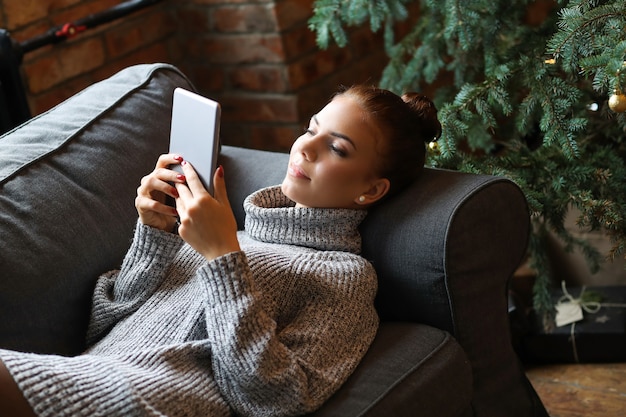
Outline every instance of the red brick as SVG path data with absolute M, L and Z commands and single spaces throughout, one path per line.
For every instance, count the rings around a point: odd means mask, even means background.
M 177 36 L 171 36 L 163 40 L 160 40 L 159 43 L 162 43 L 167 50 L 169 58 L 168 62 L 173 63 L 177 63 L 181 66 L 187 59 L 187 57 L 184 50 L 181 46 L 181 41 Z
M 60 86 L 35 96 L 32 96 L 29 102 L 31 114 L 35 115 L 48 110 L 75 94 L 93 84 L 93 80 L 87 76 L 82 76 L 64 83 Z
M 223 67 L 210 65 L 190 65 L 188 64 L 181 68 L 194 82 L 195 86 L 206 94 L 218 92 L 222 92 L 224 89 L 226 76 L 225 76 Z
M 311 115 L 317 112 L 325 105 L 340 86 L 349 86 L 355 84 L 368 84 L 377 85 L 386 61 L 383 51 L 382 51 L 354 61 L 349 65 L 336 71 L 321 79 L 302 86 L 298 91 L 298 111 L 304 123 Z
M 108 62 L 104 66 L 99 68 L 92 73 L 93 81 L 95 82 L 108 77 L 127 67 L 139 64 L 162 62 L 167 62 L 169 54 L 166 47 L 163 43 L 156 43 L 142 49 L 133 54 L 127 55 L 119 59 L 106 61 Z
M 2 5 L 7 22 L 7 29 L 12 30 L 40 19 L 44 19 L 50 15 L 51 11 L 63 7 L 76 3 L 81 0 L 65 0 L 47 1 L 47 2 L 35 0 L 2 0 Z
M 284 46 L 286 59 L 290 60 L 319 50 L 316 43 L 315 34 L 308 29 L 308 27 L 303 25 L 282 33 L 282 38 Z
M 54 25 L 56 26 L 76 21 L 87 17 L 91 15 L 103 12 L 120 3 L 118 0 L 99 0 L 95 2 L 77 4 L 73 7 L 68 9 L 59 10 L 56 6 L 50 16 Z M 79 3 L 77 0 L 75 3 Z
M 122 62 L 127 62 L 129 63 L 124 65 L 127 66 L 131 64 L 140 63 L 168 62 L 172 54 L 170 52 L 167 44 L 163 42 L 158 42 L 145 47 L 133 54 L 124 59 Z
M 58 60 L 53 56 L 47 56 L 47 57 L 39 59 L 31 64 L 27 64 L 23 67 L 26 78 L 25 82 L 30 93 L 36 94 L 59 82 L 62 78 Z
M 283 61 L 284 57 L 284 52 L 280 36 L 278 34 L 262 35 L 251 34 L 253 35 L 214 36 L 198 41 L 190 51 L 192 53 L 205 56 L 208 62 L 219 64 L 235 63 L 239 64 L 262 63 L 275 63 Z
M 250 126 L 247 124 L 235 122 L 231 123 L 223 121 L 220 128 L 220 141 L 225 145 L 245 147 L 248 148 L 253 146 L 250 143 Z M 226 172 L 226 181 L 228 181 L 228 172 Z
M 257 126 L 252 125 L 250 132 L 250 146 L 257 149 L 263 149 L 273 151 L 288 152 L 296 138 L 302 134 L 302 127 L 298 123 L 285 126 L 269 126 L 265 125 Z
M 213 22 L 213 28 L 218 32 L 230 32 L 234 33 L 249 32 L 261 33 L 276 32 L 278 29 L 272 4 L 264 4 L 262 5 L 231 5 L 213 8 L 211 12 L 211 19 Z
M 328 50 L 321 51 L 316 54 L 311 54 L 304 58 L 290 64 L 288 68 L 289 74 L 289 81 L 292 88 L 297 89 L 321 78 L 349 64 L 351 57 L 348 50 L 336 48 L 332 48 Z
M 307 125 L 310 118 L 325 106 L 341 84 L 334 81 L 326 80 L 323 82 L 319 82 L 311 84 L 299 91 L 298 111 L 302 120 L 300 122 L 302 126 Z
M 10 34 L 13 39 L 21 43 L 27 41 L 44 34 L 51 28 L 48 22 L 42 21 L 37 22 L 22 28 L 10 31 Z
M 296 97 L 292 95 L 235 94 L 223 95 L 219 100 L 222 105 L 222 116 L 224 121 L 251 122 L 263 122 L 267 121 L 275 123 L 286 122 L 297 122 L 298 120 Z
M 383 49 L 384 47 L 382 30 L 377 33 L 372 33 L 368 28 L 362 27 L 364 28 L 358 28 L 350 32 L 350 40 L 347 49 L 351 50 L 355 56 L 366 56 L 374 51 Z
M 208 33 L 211 29 L 210 20 L 207 12 L 201 9 L 190 7 L 181 6 L 175 10 L 177 22 L 180 24 L 184 21 L 184 28 L 179 26 L 179 30 L 183 30 L 187 34 L 201 34 Z
M 105 60 L 104 49 L 100 38 L 90 38 L 83 41 L 68 45 L 64 53 L 59 53 L 58 55 L 64 77 L 69 78 L 88 72 L 104 64 Z
M 287 81 L 287 77 L 283 66 L 258 66 L 238 67 L 230 70 L 229 78 L 231 87 L 240 90 L 264 92 L 286 92 L 289 88 Z
M 314 0 L 289 0 L 287 1 L 277 1 L 275 7 L 275 12 L 279 29 L 284 30 L 289 29 L 295 26 L 300 26 L 307 23 L 309 18 L 312 16 Z
M 65 80 L 87 72 L 96 68 L 103 64 L 104 60 L 104 49 L 100 38 L 92 38 L 80 42 L 71 44 L 61 50 L 59 47 L 54 53 L 36 60 L 23 67 L 28 77 L 28 83 L 31 93 L 37 94 L 54 86 Z
M 146 16 L 141 20 L 135 19 L 117 27 L 117 30 L 109 31 L 105 34 L 105 40 L 108 52 L 111 57 L 116 57 L 140 48 L 147 44 L 166 37 L 174 31 L 174 23 L 171 17 L 167 14 L 161 12 L 151 14 Z

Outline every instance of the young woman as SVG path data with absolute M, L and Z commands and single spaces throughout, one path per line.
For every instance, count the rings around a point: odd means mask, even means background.
M 238 232 L 226 193 L 223 168 L 218 168 L 214 177 L 215 197 L 208 195 L 190 164 L 177 155 L 161 155 L 153 172 L 142 179 L 135 203 L 139 216 L 133 242 L 119 271 L 109 272 L 97 280 L 88 335 L 89 350 L 74 358 L 0 350 L 0 409 L 12 415 L 63 416 L 225 416 L 233 414 L 252 416 L 281 416 L 305 414 L 316 409 L 346 381 L 366 352 L 375 335 L 378 321 L 374 306 L 377 283 L 374 268 L 359 255 L 361 245 L 358 227 L 370 206 L 397 192 L 416 178 L 423 168 L 425 143 L 439 136 L 440 128 L 432 102 L 416 93 L 401 97 L 373 87 L 355 86 L 337 94 L 312 120 L 291 149 L 286 175 L 281 185 L 260 190 L 245 199 L 246 231 Z M 171 164 L 182 164 L 184 175 L 168 169 Z M 166 195 L 175 198 L 176 209 L 165 204 Z

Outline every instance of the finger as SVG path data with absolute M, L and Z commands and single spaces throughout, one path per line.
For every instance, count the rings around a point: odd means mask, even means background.
M 176 199 L 177 206 L 183 207 L 187 206 L 187 202 L 193 202 L 194 197 L 188 186 L 184 184 L 176 184 L 175 186 L 178 195 Z
M 224 176 L 224 168 L 220 165 L 216 170 L 214 174 L 213 180 L 214 188 L 214 198 L 221 203 L 229 205 L 229 202 L 226 187 Z
M 187 184 L 191 192 L 195 196 L 199 196 L 203 194 L 208 192 L 204 186 L 197 173 L 191 164 L 187 161 L 181 162 L 183 170 L 185 176 L 187 181 Z
M 138 195 L 135 200 L 135 205 L 137 210 L 141 213 L 146 213 L 151 212 L 168 216 L 175 217 L 179 214 L 175 208 L 154 200 L 150 198 Z
M 184 176 L 180 175 L 168 170 L 160 170 L 142 178 L 140 185 L 137 190 L 137 194 L 146 197 L 156 198 L 159 192 L 174 198 L 178 197 L 178 192 L 172 184 L 177 183 L 182 183 L 184 180 Z
M 176 183 L 185 183 L 187 179 L 183 172 L 180 170 L 175 170 L 171 168 L 174 166 L 170 166 L 166 168 L 158 168 L 153 172 L 156 177 L 161 180 L 167 182 L 171 183 L 172 187 Z
M 182 156 L 181 156 L 177 154 L 163 154 L 159 156 L 159 157 L 156 164 L 155 169 L 162 168 L 166 168 L 170 166 L 171 165 L 176 165 L 180 164 L 183 160 Z

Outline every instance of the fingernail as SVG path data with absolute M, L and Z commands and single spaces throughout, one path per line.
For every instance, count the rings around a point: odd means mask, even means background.
M 179 196 L 179 194 L 176 188 L 173 188 L 172 193 L 175 198 L 178 198 Z
M 174 158 L 175 160 L 179 161 L 179 162 L 183 160 L 182 156 L 179 155 L 175 155 Z
M 182 159 L 181 165 L 186 165 L 187 163 L 187 161 L 183 160 Z
M 181 174 L 178 174 L 177 177 L 177 179 L 184 182 L 185 180 L 186 182 L 186 178 L 185 175 Z
M 224 177 L 224 170 L 222 165 L 220 165 L 219 167 L 218 165 L 217 172 L 219 177 Z

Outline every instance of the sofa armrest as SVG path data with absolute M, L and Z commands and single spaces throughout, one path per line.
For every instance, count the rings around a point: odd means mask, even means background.
M 372 261 L 379 275 L 379 290 L 377 306 L 383 320 L 407 320 L 424 323 L 451 332 L 465 350 L 472 364 L 474 379 L 474 408 L 477 415 L 531 415 L 534 391 L 529 390 L 512 345 L 507 310 L 507 284 L 525 254 L 529 231 L 530 218 L 524 196 L 518 187 L 508 179 L 426 168 L 424 175 L 405 192 L 371 211 L 362 227 L 365 256 Z

